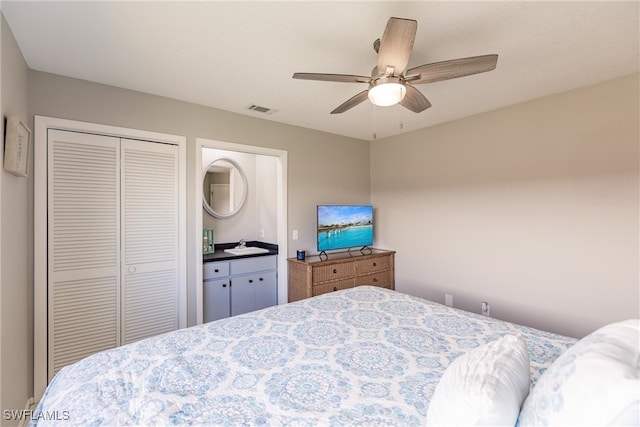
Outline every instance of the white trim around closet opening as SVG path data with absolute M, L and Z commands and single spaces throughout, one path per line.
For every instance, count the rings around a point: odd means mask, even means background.
M 195 223 L 193 232 L 195 236 L 194 241 L 194 246 L 196 262 L 196 275 L 195 279 L 196 287 L 196 324 L 203 324 L 202 250 L 203 209 L 201 192 L 202 184 L 202 148 L 210 148 L 276 157 L 278 159 L 277 184 L 277 242 L 278 246 L 277 269 L 277 286 L 278 304 L 284 304 L 288 302 L 288 270 L 286 258 L 288 253 L 287 198 L 287 170 L 288 152 L 284 150 L 219 141 L 202 138 L 196 138 L 196 148 L 194 169 L 196 188 L 194 200 Z
M 187 183 L 187 144 L 185 136 L 174 135 L 106 125 L 35 115 L 34 120 L 34 142 L 33 146 L 34 156 L 33 168 L 34 176 L 34 379 L 34 398 L 38 402 L 47 385 L 47 247 L 46 243 L 47 229 L 47 139 L 48 129 L 55 129 L 82 132 L 177 145 L 179 152 L 178 174 L 179 178 L 179 222 L 181 229 L 179 240 L 179 275 L 181 282 L 179 297 L 180 303 L 178 324 L 179 328 L 187 327 Z

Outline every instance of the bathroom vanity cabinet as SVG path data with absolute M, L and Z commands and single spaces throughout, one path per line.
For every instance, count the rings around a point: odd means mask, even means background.
M 208 322 L 276 305 L 277 301 L 277 255 L 266 255 L 255 257 L 206 262 L 203 265 L 203 297 L 204 301 L 203 322 Z

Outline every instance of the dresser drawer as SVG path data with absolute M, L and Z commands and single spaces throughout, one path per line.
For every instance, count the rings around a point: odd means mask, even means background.
M 368 274 L 363 276 L 359 276 L 355 278 L 355 286 L 369 285 L 373 286 L 384 287 L 389 287 L 391 280 L 390 275 L 390 271 L 383 271 L 383 272 Z
M 203 280 L 216 279 L 229 276 L 229 262 L 207 262 L 203 264 Z
M 313 268 L 313 284 L 341 278 L 352 277 L 355 273 L 354 266 L 354 262 L 343 263 L 323 266 Z
M 371 259 L 363 260 L 359 260 L 355 262 L 356 275 L 372 273 L 380 271 L 389 270 L 391 266 L 390 257 L 379 257 Z
M 352 277 L 351 279 L 341 280 L 314 285 L 313 284 L 312 291 L 313 296 L 315 296 L 331 292 L 350 288 L 354 287 L 354 280 Z

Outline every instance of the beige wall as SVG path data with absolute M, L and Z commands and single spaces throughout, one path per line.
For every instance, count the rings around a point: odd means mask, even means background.
M 164 98 L 26 69 L 24 61 L 2 18 L 2 111 L 28 115 L 30 127 L 35 114 L 188 136 L 189 288 L 194 289 L 194 240 L 201 237 L 192 234 L 194 197 L 200 197 L 201 185 L 194 182 L 195 137 L 288 150 L 288 228 L 290 257 L 299 248 L 315 251 L 315 205 L 322 203 L 375 203 L 377 245 L 397 250 L 397 289 L 443 302 L 445 292 L 454 294 L 454 305 L 479 312 L 480 300 L 489 300 L 493 316 L 579 336 L 608 321 L 640 316 L 638 306 L 638 75 L 632 76 L 389 139 L 369 143 Z M 32 390 L 32 181 L 2 173 L 0 305 L 2 395 L 1 408 L 20 409 Z M 300 241 L 290 240 L 293 229 L 299 230 Z M 191 309 L 189 323 L 196 317 Z
M 347 202 L 362 203 L 369 201 L 369 146 L 368 142 L 277 123 L 165 98 L 56 75 L 29 70 L 29 115 L 41 115 L 187 136 L 187 181 L 188 255 L 188 325 L 195 324 L 195 239 L 201 240 L 201 234 L 194 235 L 194 197 L 201 197 L 202 183 L 195 183 L 195 141 L 197 137 L 220 141 L 279 149 L 288 151 L 288 229 L 300 229 L 300 241 L 289 241 L 289 256 L 293 256 L 297 247 L 315 248 L 315 204 L 329 201 L 337 203 Z M 327 163 L 334 165 L 330 172 L 326 167 Z M 338 150 L 342 156 L 333 156 Z
M 19 410 L 24 408 L 28 398 L 32 396 L 33 334 L 33 206 L 33 181 L 31 169 L 29 178 L 17 177 L 2 170 L 1 189 L 1 230 L 0 305 L 0 370 L 1 374 L 0 395 L 0 410 Z M 28 87 L 28 69 L 11 31 L 5 20 L 1 14 L 1 67 L 3 140 L 4 142 L 4 120 L 8 114 L 18 114 L 26 123 L 28 119 L 27 93 Z M 0 414 L 2 425 L 18 424 L 17 420 L 8 421 Z
M 328 202 L 341 203 L 345 202 L 364 203 L 369 202 L 369 146 L 368 142 L 269 121 L 141 93 L 31 70 L 29 76 L 30 99 L 29 108 L 31 114 L 36 114 L 188 136 L 188 159 L 195 159 L 195 137 L 284 150 L 288 150 L 288 213 L 289 229 L 300 229 L 300 241 L 290 243 L 290 255 L 295 254 L 296 247 L 300 246 L 307 249 L 315 248 L 315 204 Z M 201 186 L 189 181 L 189 219 L 194 216 L 191 200 L 197 190 L 200 196 Z M 188 179 L 193 180 L 193 162 L 189 160 Z
M 579 337 L 608 322 L 639 316 L 639 167 L 639 74 L 635 74 L 588 87 L 375 142 L 371 146 L 371 201 L 376 207 L 378 245 L 397 250 L 396 289 L 444 303 L 445 292 L 454 295 L 454 306 L 479 312 L 482 300 L 489 301 L 492 316 Z
M 277 205 L 277 162 L 275 157 L 248 153 L 243 153 L 204 147 L 202 154 L 202 168 L 209 166 L 212 161 L 222 158 L 228 158 L 237 162 L 244 172 L 248 183 L 248 190 L 244 207 L 235 215 L 229 218 L 219 219 L 212 217 L 206 210 L 202 208 L 203 228 L 212 228 L 214 232 L 214 243 L 226 243 L 237 242 L 241 239 L 248 241 L 256 240 L 271 243 L 277 243 L 277 219 L 276 215 Z M 260 237 L 260 229 L 265 230 L 264 237 Z

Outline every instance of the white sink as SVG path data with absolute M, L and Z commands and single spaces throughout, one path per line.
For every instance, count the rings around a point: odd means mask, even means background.
M 239 248 L 225 249 L 224 252 L 230 253 L 234 255 L 248 255 L 253 254 L 266 253 L 270 251 L 267 249 L 262 248 L 258 247 L 245 247 L 243 248 Z

